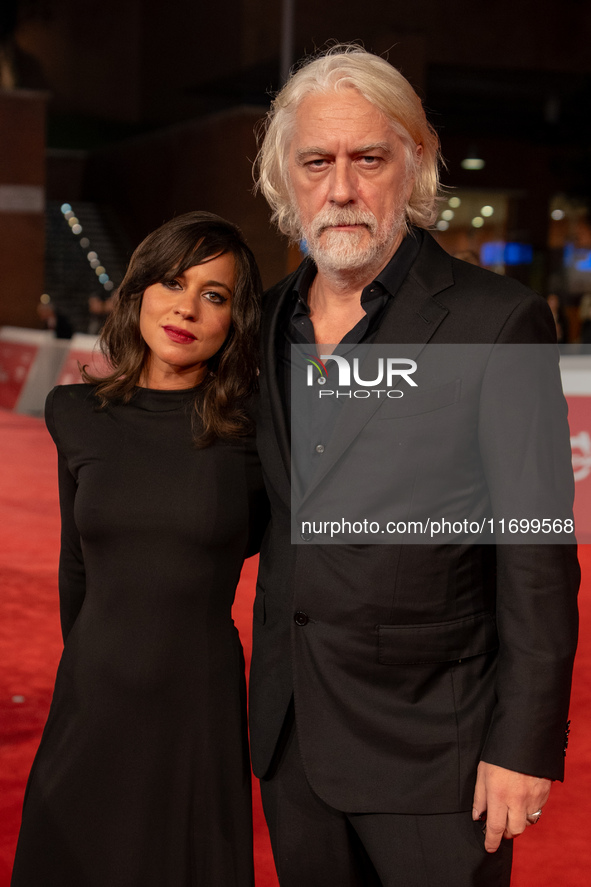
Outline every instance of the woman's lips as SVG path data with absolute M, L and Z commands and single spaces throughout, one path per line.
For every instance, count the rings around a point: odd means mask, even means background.
M 196 337 L 186 330 L 172 326 L 165 326 L 163 328 L 166 334 L 173 342 L 183 344 L 188 344 L 196 340 Z

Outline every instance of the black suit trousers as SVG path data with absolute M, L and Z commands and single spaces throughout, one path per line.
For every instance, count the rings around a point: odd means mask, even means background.
M 326 804 L 310 787 L 302 764 L 292 706 L 278 749 L 274 765 L 267 778 L 261 780 L 261 792 L 281 887 L 459 887 L 509 887 L 512 861 L 512 841 L 503 840 L 497 853 L 489 854 L 484 850 L 483 823 L 473 822 L 471 811 L 436 815 L 360 814 L 341 812 Z

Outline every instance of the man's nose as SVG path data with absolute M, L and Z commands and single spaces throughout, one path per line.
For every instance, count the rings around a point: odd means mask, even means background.
M 329 198 L 331 202 L 340 206 L 344 206 L 356 200 L 357 194 L 355 174 L 349 163 L 344 160 L 341 162 L 337 161 L 334 165 L 331 176 L 331 185 Z

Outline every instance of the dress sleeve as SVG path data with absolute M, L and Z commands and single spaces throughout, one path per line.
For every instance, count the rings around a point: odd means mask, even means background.
M 85 568 L 79 533 L 75 522 L 74 511 L 77 483 L 69 468 L 67 458 L 63 450 L 55 414 L 59 412 L 56 395 L 57 388 L 52 390 L 46 401 L 45 416 L 47 427 L 56 445 L 58 453 L 58 477 L 61 523 L 61 541 L 59 565 L 59 585 L 61 630 L 64 643 L 82 607 L 85 595 L 86 585 Z

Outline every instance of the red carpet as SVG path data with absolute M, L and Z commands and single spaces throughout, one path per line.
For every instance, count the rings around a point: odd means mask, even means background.
M 8 887 L 25 782 L 49 706 L 56 667 L 61 651 L 57 604 L 57 560 L 59 541 L 59 520 L 54 447 L 41 421 L 0 410 L 0 518 L 2 525 L 0 565 L 0 887 Z M 566 784 L 556 784 L 540 825 L 527 831 L 516 843 L 513 887 L 587 887 L 591 879 L 591 841 L 589 837 L 589 815 L 591 808 L 591 584 L 589 577 L 581 592 L 581 638 L 571 711 L 572 723 Z M 255 794 L 255 858 L 257 887 L 273 887 L 277 884 L 257 790 Z M 235 619 L 241 631 L 248 661 L 250 642 L 250 620 L 256 565 L 253 559 L 245 565 L 235 607 Z M 591 578 L 591 546 L 580 550 L 584 574 Z

